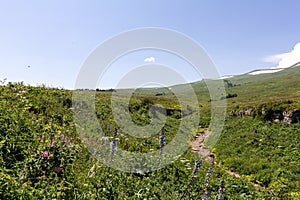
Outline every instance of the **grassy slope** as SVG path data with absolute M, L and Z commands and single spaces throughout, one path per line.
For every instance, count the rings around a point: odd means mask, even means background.
M 218 156 L 217 160 L 228 169 L 235 171 L 241 174 L 248 180 L 259 184 L 271 190 L 294 194 L 298 192 L 300 188 L 300 165 L 299 160 L 300 156 L 299 152 L 300 146 L 299 123 L 290 125 L 265 121 L 258 118 L 248 117 L 237 118 L 235 117 L 228 117 L 223 133 L 219 141 L 214 150 Z M 228 99 L 228 113 L 232 110 L 237 111 L 242 108 L 257 107 L 261 104 L 267 104 L 280 106 L 286 109 L 300 109 L 300 83 L 299 79 L 300 73 L 300 68 L 298 67 L 271 74 L 251 75 L 244 75 L 238 76 L 228 79 L 235 86 L 227 89 L 227 93 L 237 94 L 237 97 Z
M 236 98 L 228 99 L 228 104 L 229 108 L 236 105 L 245 106 L 250 106 L 272 101 L 291 99 L 299 101 L 300 97 L 300 83 L 299 79 L 300 75 L 300 67 L 296 67 L 294 68 L 290 68 L 276 73 L 270 74 L 251 75 L 247 74 L 236 76 L 226 79 L 230 81 L 235 86 L 230 88 L 227 87 L 227 93 L 235 93 L 238 95 Z M 193 84 L 193 88 L 194 87 L 199 96 L 200 103 L 207 103 L 204 101 L 209 98 L 203 81 L 199 82 Z
M 134 198 L 158 198 L 171 199 L 178 198 L 178 192 L 188 190 L 190 198 L 201 199 L 205 174 L 207 167 L 207 163 L 200 171 L 194 187 L 187 190 L 194 160 L 199 158 L 191 153 L 187 153 L 167 168 L 144 175 L 129 174 L 113 170 L 96 161 L 86 150 L 77 135 L 72 117 L 70 106 L 71 93 L 69 91 L 41 88 L 26 87 L 21 84 L 10 84 L 6 87 L 1 87 L 1 108 L 0 129 L 1 133 L 0 144 L 1 151 L 0 158 L 0 199 L 8 199 L 57 198 L 100 199 L 110 196 L 123 199 Z M 257 118 L 249 117 L 238 118 L 228 117 L 220 140 L 213 150 L 217 156 L 217 161 L 221 166 L 215 168 L 216 172 L 212 178 L 210 185 L 212 195 L 216 194 L 216 189 L 220 180 L 224 178 L 226 185 L 226 199 L 253 199 L 276 198 L 280 199 L 299 198 L 299 157 L 299 124 L 290 125 L 269 123 Z M 227 93 L 237 94 L 237 97 L 227 99 L 228 111 L 251 107 L 264 103 L 279 103 L 283 100 L 292 100 L 291 107 L 299 108 L 300 83 L 298 79 L 300 72 L 299 67 L 272 74 L 258 75 L 254 76 L 242 75 L 227 79 L 236 86 L 226 89 Z M 132 112 L 133 118 L 139 123 L 149 123 L 147 114 L 148 104 L 142 104 L 147 97 L 147 102 L 160 104 L 172 109 L 178 109 L 178 103 L 173 95 L 164 89 L 165 95 L 154 97 L 160 90 L 150 89 L 146 91 L 139 91 L 131 100 L 131 105 L 141 108 Z M 96 96 L 97 115 L 108 136 L 116 125 L 111 115 L 109 101 L 112 93 L 106 92 L 98 92 Z M 146 152 L 151 148 L 158 149 L 158 139 L 154 137 L 145 140 L 135 139 L 122 133 L 118 147 L 129 151 Z M 208 126 L 209 120 L 210 99 L 204 81 L 192 84 L 197 94 L 201 108 L 203 124 Z M 166 129 L 167 142 L 171 140 L 178 121 L 178 114 L 174 113 L 169 117 Z M 224 168 L 235 171 L 242 175 L 242 179 L 236 179 L 223 172 Z M 49 151 L 50 156 L 43 160 L 41 156 L 45 151 Z M 250 182 L 260 184 L 260 188 L 254 188 Z M 63 168 L 61 173 L 55 173 L 57 167 Z M 184 94 L 185 85 L 175 87 L 181 87 Z M 68 138 L 62 140 L 61 133 Z M 50 147 L 54 140 L 56 147 Z
M 229 99 L 228 102 L 229 106 L 233 106 L 234 104 L 238 104 L 242 106 L 248 106 L 255 105 L 272 101 L 276 101 L 292 99 L 298 102 L 300 98 L 300 84 L 299 80 L 300 72 L 300 67 L 295 68 L 291 68 L 275 73 L 271 74 L 249 75 L 243 75 L 234 77 L 229 79 L 233 84 L 237 85 L 241 85 L 228 89 L 228 93 L 235 93 L 239 96 L 237 98 Z
M 206 163 L 200 170 L 193 189 L 189 185 L 194 161 L 200 157 L 189 152 L 183 155 L 176 161 L 164 169 L 142 175 L 122 172 L 114 170 L 97 161 L 95 157 L 90 154 L 82 143 L 76 132 L 70 106 L 71 93 L 67 91 L 27 86 L 20 84 L 9 84 L 5 87 L 0 87 L 1 96 L 0 103 L 0 149 L 0 199 L 142 199 L 146 198 L 163 199 L 177 199 L 185 192 L 186 198 L 202 198 L 204 178 L 208 166 Z M 222 169 L 215 167 L 215 175 L 211 178 L 210 185 L 212 196 L 216 194 L 218 185 L 221 179 L 225 179 L 227 188 L 225 197 L 239 199 L 242 194 L 246 200 L 249 196 L 263 197 L 264 193 L 255 190 L 253 186 L 245 181 L 236 179 L 223 173 Z M 111 136 L 111 131 L 115 126 L 108 110 L 109 106 L 108 101 L 110 93 L 98 93 L 96 98 L 97 112 L 99 116 L 99 122 L 104 126 L 108 136 Z M 158 137 L 138 141 L 137 139 L 127 137 L 121 133 L 118 137 L 119 141 L 118 147 L 130 151 L 145 152 L 151 144 L 154 148 L 158 147 Z M 174 135 L 174 125 L 178 120 L 171 115 L 166 130 L 167 141 L 171 140 Z M 100 120 L 105 113 L 105 118 Z
M 225 168 L 239 173 L 246 179 L 251 182 L 256 183 L 270 190 L 286 194 L 293 194 L 299 198 L 300 182 L 300 153 L 299 155 L 300 146 L 299 123 L 290 125 L 265 121 L 259 116 L 254 117 L 227 117 L 224 129 L 219 141 L 213 150 L 217 156 L 217 161 Z M 237 97 L 227 99 L 227 113 L 234 112 L 248 108 L 257 108 L 263 105 L 269 105 L 269 108 L 274 108 L 287 110 L 300 109 L 300 67 L 295 67 L 271 74 L 250 75 L 246 74 L 226 79 L 225 85 L 227 94 L 237 94 Z M 210 107 L 209 97 L 205 82 L 201 81 L 192 84 L 198 96 L 199 102 L 202 106 L 202 111 L 204 115 L 204 122 L 210 116 L 207 111 Z M 230 82 L 234 87 L 228 87 L 226 82 Z M 288 198 L 283 196 L 280 198 Z M 185 88 L 181 85 L 180 87 Z

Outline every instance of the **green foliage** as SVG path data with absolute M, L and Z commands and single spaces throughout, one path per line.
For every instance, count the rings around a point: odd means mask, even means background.
M 234 93 L 234 94 L 229 93 L 229 95 L 228 93 L 225 97 L 221 97 L 221 100 L 226 99 L 237 97 L 238 95 Z
M 291 100 L 282 100 L 284 101 L 271 102 L 260 104 L 256 106 L 252 114 L 252 116 L 257 118 L 260 119 L 266 120 L 270 120 L 274 114 L 278 113 L 282 113 L 282 112 L 291 110 L 295 109 L 297 105 Z
M 233 117 L 228 119 L 223 133 L 217 145 L 215 146 L 214 151 L 217 156 L 217 161 L 226 168 L 239 173 L 241 175 L 247 180 L 257 184 L 265 188 L 270 188 L 275 196 L 285 199 L 289 197 L 291 193 L 299 191 L 299 187 L 300 183 L 299 174 L 300 165 L 299 160 L 300 138 L 298 132 L 294 130 L 300 129 L 300 124 L 293 124 L 289 125 L 282 123 L 267 123 L 251 117 Z
M 10 83 L 0 88 L 0 199 L 179 199 L 185 194 L 185 199 L 202 199 L 206 172 L 210 166 L 205 161 L 190 187 L 194 162 L 200 157 L 189 151 L 165 168 L 145 174 L 127 173 L 112 169 L 99 162 L 96 158 L 87 151 L 76 131 L 73 119 L 71 91 L 38 87 L 25 86 L 21 83 Z M 288 125 L 267 123 L 257 118 L 247 118 L 227 118 L 225 129 L 215 149 L 216 159 L 220 165 L 216 165 L 208 187 L 211 192 L 211 198 L 215 197 L 221 179 L 225 181 L 225 199 L 299 199 L 299 133 L 299 124 Z M 182 118 L 192 112 L 194 108 L 181 108 L 175 96 L 166 89 L 163 96 L 155 96 L 159 91 L 150 91 L 155 95 L 150 95 L 146 92 L 142 91 L 130 100 L 129 109 L 134 122 L 142 127 L 150 122 L 150 111 L 152 106 L 156 104 L 162 105 L 169 111 L 165 127 L 165 132 L 167 143 L 173 139 Z M 110 100 L 113 91 L 97 91 L 95 100 L 96 116 L 105 134 L 110 140 L 114 128 L 117 126 L 112 115 Z M 121 130 L 118 135 L 118 148 L 133 152 L 146 153 L 159 148 L 159 133 L 155 136 L 146 139 L 134 138 Z M 208 94 L 198 95 L 201 106 L 200 126 L 208 127 L 210 120 L 210 106 L 208 102 L 209 98 Z M 237 178 L 228 174 L 225 169 L 235 170 L 243 177 Z M 197 92 L 205 92 L 207 88 L 198 88 Z M 195 127 L 195 132 L 203 132 L 202 128 Z M 261 187 L 255 187 L 252 183 L 257 183 Z M 77 105 L 85 102 L 72 102 Z

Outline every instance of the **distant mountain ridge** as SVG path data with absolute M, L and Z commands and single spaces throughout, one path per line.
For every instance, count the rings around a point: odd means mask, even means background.
M 247 75 L 247 74 L 251 75 L 268 74 L 279 72 L 283 70 L 284 70 L 296 67 L 300 67 L 300 61 L 294 64 L 289 67 L 285 68 L 279 68 L 263 69 L 258 69 L 248 72 L 244 74 L 240 74 L 243 75 Z M 228 75 L 220 77 L 220 79 L 224 79 L 231 78 L 235 76 L 240 76 L 238 75 Z

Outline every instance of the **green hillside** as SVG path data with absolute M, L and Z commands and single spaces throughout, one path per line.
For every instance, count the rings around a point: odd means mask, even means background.
M 228 106 L 232 107 L 236 105 L 243 106 L 257 105 L 259 103 L 264 103 L 272 101 L 288 100 L 291 99 L 298 101 L 300 98 L 300 84 L 299 80 L 300 72 L 300 67 L 296 67 L 292 68 L 289 68 L 279 72 L 268 74 L 251 75 L 247 74 L 235 76 L 231 78 L 224 79 L 224 85 L 227 89 L 227 93 L 233 94 L 237 94 L 237 98 L 228 99 Z M 205 81 L 197 82 L 192 84 L 198 94 L 207 97 L 205 86 Z M 204 98 L 200 99 L 200 101 L 205 99 Z
M 215 164 L 204 161 L 197 174 L 193 174 L 194 162 L 202 159 L 198 154 L 192 153 L 190 149 L 165 168 L 141 174 L 136 171 L 131 173 L 115 170 L 98 161 L 93 153 L 89 152 L 83 140 L 97 135 L 97 127 L 85 127 L 91 134 L 84 138 L 79 136 L 81 130 L 75 125 L 72 105 L 80 105 L 85 102 L 72 102 L 72 91 L 52 88 L 26 86 L 21 83 L 9 83 L 0 87 L 0 199 L 203 199 L 205 191 L 210 191 L 210 199 L 214 199 L 217 194 L 221 194 L 220 182 L 224 180 L 225 188 L 222 199 L 300 199 L 300 122 L 287 123 L 279 117 L 285 112 L 297 114 L 296 110 L 300 110 L 300 67 L 294 67 L 272 74 L 250 75 L 246 74 L 218 81 L 225 85 L 226 94 L 222 94 L 217 99 L 210 96 L 204 80 L 191 84 L 195 91 L 199 102 L 201 128 L 191 123 L 187 128 L 191 130 L 187 140 L 181 142 L 191 147 L 190 142 L 197 132 L 202 132 L 203 127 L 210 128 L 211 103 L 226 100 L 227 106 L 225 125 L 219 140 L 211 150 L 215 156 Z M 167 144 L 175 138 L 180 122 L 193 114 L 194 106 L 183 106 L 169 88 L 150 88 L 137 90 L 130 99 L 128 109 L 135 124 L 142 127 L 150 123 L 151 108 L 158 105 L 166 108 L 166 121 L 164 128 Z M 112 111 L 110 101 L 113 95 L 121 101 L 124 97 L 120 91 L 97 91 L 95 99 L 95 114 L 108 142 L 118 141 L 116 148 L 135 153 L 147 153 L 160 149 L 160 131 L 148 138 L 136 138 L 120 129 L 114 134 L 115 128 L 120 128 Z M 186 84 L 170 87 L 188 97 Z M 149 166 L 149 165 L 133 166 L 143 170 Z M 119 163 L 128 165 L 128 161 L 120 158 Z M 214 80 L 208 80 L 210 84 L 214 84 Z M 230 171 L 240 176 L 232 175 Z

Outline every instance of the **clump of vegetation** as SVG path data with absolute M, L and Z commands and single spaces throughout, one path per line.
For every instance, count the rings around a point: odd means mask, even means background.
M 226 99 L 237 97 L 238 95 L 234 93 L 235 94 L 228 93 L 225 97 L 221 97 L 221 100 Z

